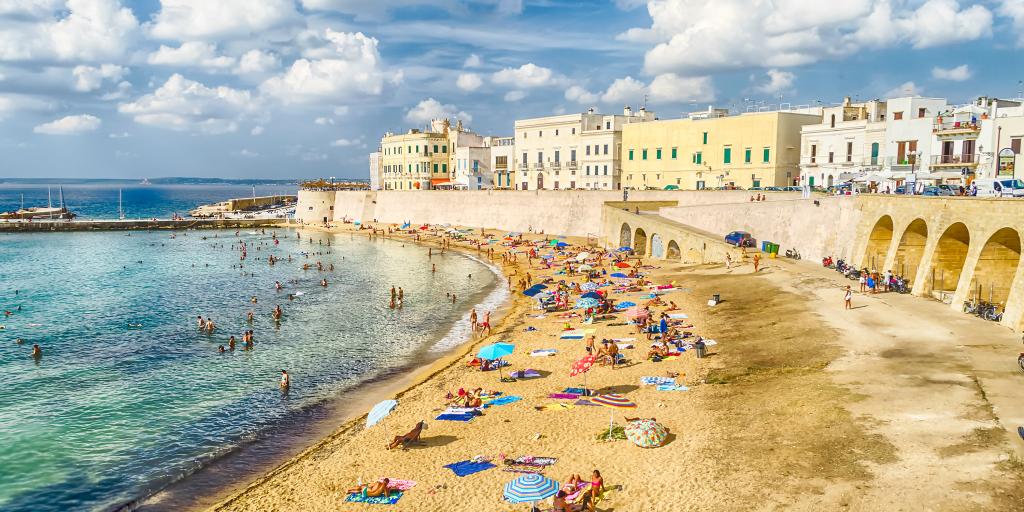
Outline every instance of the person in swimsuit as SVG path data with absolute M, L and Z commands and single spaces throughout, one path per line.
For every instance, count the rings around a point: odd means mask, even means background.
M 484 314 L 484 318 L 481 324 L 481 334 L 483 334 L 483 331 L 486 330 L 489 336 L 491 332 L 490 317 L 490 311 L 486 311 Z
M 283 389 L 288 389 L 290 385 L 290 377 L 285 369 L 281 369 L 281 374 L 280 387 Z
M 31 356 L 36 359 L 37 359 L 41 358 L 42 354 L 41 348 L 38 344 L 34 344 L 33 347 Z
M 375 497 L 382 496 L 386 498 L 389 496 L 388 493 L 389 479 L 385 477 L 382 481 L 371 484 L 363 485 L 345 491 L 350 494 L 357 493 L 367 497 Z
M 594 512 L 596 508 L 596 498 L 604 493 L 604 486 L 603 479 L 599 471 L 596 468 L 593 472 L 590 487 L 583 495 L 583 509 L 592 512 Z

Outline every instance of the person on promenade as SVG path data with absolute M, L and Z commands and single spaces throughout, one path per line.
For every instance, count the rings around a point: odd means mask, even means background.
M 852 290 L 850 285 L 847 284 L 844 297 L 844 309 L 852 309 Z

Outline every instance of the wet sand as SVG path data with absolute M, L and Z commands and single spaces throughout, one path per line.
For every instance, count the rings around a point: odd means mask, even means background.
M 636 348 L 623 351 L 632 362 L 624 368 L 595 367 L 588 374 L 589 388 L 625 394 L 640 407 L 612 413 L 619 426 L 625 416 L 654 417 L 672 431 L 666 446 L 644 450 L 627 441 L 600 442 L 595 436 L 608 429 L 609 409 L 589 406 L 539 411 L 535 407 L 559 402 L 546 396 L 583 381 L 568 375 L 570 363 L 585 354 L 583 340 L 559 340 L 564 323 L 580 328 L 579 319 L 535 318 L 532 301 L 518 293 L 506 317 L 490 337 L 472 342 L 420 374 L 410 388 L 396 394 L 400 406 L 379 424 L 367 430 L 362 417 L 342 425 L 335 433 L 213 508 L 217 510 L 373 510 L 377 505 L 344 503 L 344 489 L 385 476 L 418 481 L 392 509 L 421 511 L 525 510 L 501 500 L 501 487 L 516 475 L 496 468 L 460 478 L 441 466 L 483 454 L 494 458 L 530 455 L 559 458 L 544 474 L 559 481 L 599 468 L 613 490 L 597 509 L 621 511 L 681 510 L 1024 510 L 1024 465 L 1014 451 L 1019 448 L 984 392 L 985 381 L 1011 377 L 1009 362 L 1005 375 L 978 374 L 975 354 L 950 353 L 981 332 L 989 343 L 1010 344 L 1013 336 L 977 319 L 935 316 L 934 302 L 906 296 L 855 296 L 856 310 L 843 312 L 838 274 L 803 263 L 768 261 L 756 275 L 750 265 L 685 267 L 658 260 L 647 276 L 658 285 L 675 281 L 679 288 L 662 295 L 690 316 L 694 332 L 717 341 L 708 358 L 696 359 L 692 350 L 673 360 L 645 361 L 646 343 L 618 318 L 593 324 L 598 339 L 637 337 Z M 479 387 L 522 397 L 521 402 L 485 409 L 485 415 L 467 423 L 432 420 L 444 409 L 445 392 Z M 510 369 L 537 368 L 543 377 L 501 384 L 496 373 L 466 367 L 467 355 L 496 340 L 516 343 Z M 429 422 L 421 444 L 405 450 L 384 450 L 386 441 L 411 429 L 419 419 Z M 677 371 L 690 391 L 661 391 L 640 384 L 640 376 L 662 376 Z M 529 357 L 530 350 L 556 348 L 554 357 Z M 712 308 L 705 303 L 713 293 L 725 300 Z M 527 269 L 506 267 L 516 281 Z M 907 320 L 907 310 L 934 315 Z M 611 295 L 641 303 L 639 296 Z

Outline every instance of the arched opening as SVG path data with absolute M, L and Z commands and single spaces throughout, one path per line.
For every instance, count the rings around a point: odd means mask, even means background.
M 542 173 L 538 173 L 537 178 L 537 189 L 539 190 L 543 190 L 544 188 L 544 177 Z
M 888 249 L 891 243 L 893 236 L 893 219 L 889 216 L 884 214 L 875 224 L 869 236 L 868 242 L 864 257 L 861 266 L 871 269 L 879 269 L 884 263 L 886 259 Z
M 627 223 L 623 223 L 620 230 L 620 234 L 619 247 L 632 247 L 632 229 Z
M 814 176 L 809 176 L 808 185 L 811 187 L 813 187 L 815 183 L 814 178 Z
M 915 219 L 904 231 L 899 243 L 892 268 L 893 273 L 904 277 L 908 285 L 912 285 L 924 253 L 928 232 L 926 223 L 921 219 Z
M 945 230 L 937 244 L 929 278 L 932 292 L 947 292 L 951 294 L 956 290 L 968 251 L 970 240 L 969 231 L 963 223 L 955 223 Z
M 655 233 L 651 237 L 651 256 L 655 258 L 663 258 L 665 253 L 664 248 L 664 243 L 663 239 L 660 234 Z
M 977 265 L 974 270 L 969 297 L 976 299 L 1000 305 L 1000 312 L 1005 307 L 1021 256 L 1021 240 L 1018 232 L 1010 228 L 1002 228 L 990 237 L 983 248 Z
M 633 239 L 634 245 L 633 244 L 634 252 L 640 256 L 644 256 L 648 253 L 646 252 L 647 246 L 647 236 L 645 231 L 641 228 L 637 228 L 634 235 Z
M 836 121 L 836 117 L 834 113 L 833 115 L 832 113 L 830 121 L 830 126 L 831 128 L 835 128 Z
M 672 240 L 668 243 L 666 258 L 672 260 L 677 260 L 681 259 L 681 252 L 679 247 L 676 241 Z
M 829 175 L 827 181 L 827 183 L 828 187 L 832 187 L 834 184 L 834 177 L 833 175 Z

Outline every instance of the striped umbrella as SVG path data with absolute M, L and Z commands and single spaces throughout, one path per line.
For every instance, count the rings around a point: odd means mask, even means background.
M 624 429 L 626 437 L 635 444 L 641 447 L 646 448 L 660 447 L 664 444 L 668 434 L 664 426 L 650 419 L 639 419 L 628 423 Z
M 607 394 L 605 395 L 600 395 L 590 400 L 592 402 L 602 406 L 614 409 L 636 408 L 637 404 L 631 401 L 623 395 L 619 394 Z M 609 440 L 612 434 L 614 416 L 614 412 L 610 413 Z
M 598 289 L 598 285 L 596 283 L 592 282 L 586 282 L 580 286 L 581 290 L 588 292 L 594 291 Z
M 505 500 L 511 503 L 519 503 L 540 501 L 556 494 L 561 486 L 558 482 L 538 474 L 526 474 L 509 482 L 505 485 L 503 495 Z

